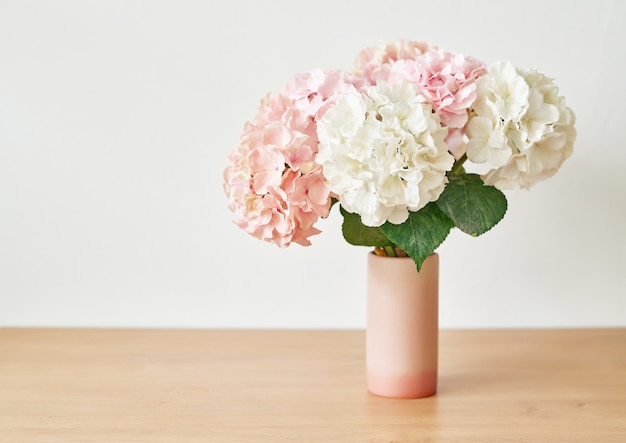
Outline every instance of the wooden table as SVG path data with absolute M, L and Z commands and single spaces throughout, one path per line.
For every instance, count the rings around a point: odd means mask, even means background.
M 439 392 L 436 396 L 417 400 L 394 400 L 377 397 L 366 392 L 364 372 L 364 331 L 289 331 L 34 329 L 0 329 L 0 443 L 57 442 L 182 442 L 406 442 L 431 441 L 626 442 L 626 329 L 441 331 Z

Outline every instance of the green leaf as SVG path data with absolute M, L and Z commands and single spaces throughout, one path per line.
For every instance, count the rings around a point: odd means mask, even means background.
M 448 218 L 442 211 L 440 211 L 436 204 L 431 202 L 417 212 L 409 212 L 409 217 L 404 223 L 397 225 L 387 222 L 381 226 L 381 232 L 397 245 L 413 259 L 419 272 L 424 261 L 445 239 L 454 225 L 453 221 Z
M 451 219 L 460 230 L 472 236 L 478 236 L 488 231 L 502 219 L 507 209 L 507 200 L 503 193 L 495 187 L 485 185 L 478 174 L 450 174 L 449 182 L 444 191 L 436 202 L 439 209 Z
M 345 239 L 349 244 L 360 246 L 378 246 L 382 247 L 389 246 L 393 246 L 393 244 L 382 232 L 379 228 L 366 226 L 362 223 L 361 218 L 358 214 L 349 213 L 342 207 L 340 207 L 341 214 L 343 215 L 344 219 L 342 226 L 342 232 Z

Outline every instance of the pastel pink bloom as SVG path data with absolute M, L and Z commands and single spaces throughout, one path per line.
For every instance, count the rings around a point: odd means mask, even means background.
M 229 201 L 229 208 L 234 214 L 234 222 L 245 231 L 257 238 L 273 242 L 282 247 L 287 246 L 292 242 L 309 245 L 308 237 L 320 232 L 312 226 L 319 216 L 328 216 L 330 189 L 315 189 L 314 195 L 322 194 L 312 205 L 306 197 L 309 190 L 297 188 L 294 184 L 301 186 L 306 185 L 306 181 L 298 182 L 296 178 L 321 176 L 320 169 L 304 174 L 297 170 L 286 167 L 289 153 L 293 151 L 292 145 L 299 143 L 302 136 L 281 123 L 269 121 L 263 125 L 258 123 L 249 125 L 241 138 L 240 143 L 229 155 L 229 165 L 224 172 L 224 189 Z M 294 200 L 292 195 L 296 190 L 302 195 Z
M 280 94 L 271 93 L 264 97 L 254 119 L 247 123 L 238 145 L 231 152 L 228 158 L 229 164 L 224 172 L 224 189 L 236 224 L 254 237 L 285 247 L 293 243 L 310 246 L 309 237 L 320 232 L 314 225 L 320 217 L 327 217 L 330 207 L 330 189 L 322 174 L 321 167 L 315 160 L 318 151 L 317 122 L 341 93 L 357 93 L 358 78 L 341 71 L 327 71 L 316 70 L 297 75 L 294 83 L 285 86 Z
M 437 48 L 428 42 L 420 42 L 400 39 L 388 44 L 382 42 L 375 46 L 362 49 L 357 56 L 355 64 L 355 72 L 359 76 L 369 85 L 374 85 L 378 81 L 387 79 L 391 67 L 397 60 L 413 60 L 419 55 L 425 52 Z
M 409 80 L 417 86 L 418 93 L 423 95 L 439 116 L 443 125 L 452 128 L 463 128 L 468 121 L 468 110 L 476 99 L 476 79 L 488 72 L 486 66 L 478 60 L 458 54 L 435 49 L 423 53 L 412 60 L 400 60 L 391 67 L 388 79 L 390 83 L 402 80 Z
M 476 99 L 476 91 L 475 80 L 487 72 L 486 66 L 476 59 L 458 54 L 446 52 L 426 42 L 417 42 L 405 40 L 398 40 L 390 44 L 380 44 L 376 47 L 364 48 L 357 57 L 356 71 L 367 85 L 374 85 L 382 81 L 390 83 L 407 80 L 415 85 L 417 94 L 422 95 L 427 103 L 431 105 L 439 117 L 443 126 L 448 127 L 449 131 L 446 141 L 449 146 L 449 151 L 458 159 L 464 154 L 466 145 L 465 128 L 469 115 L 469 109 Z

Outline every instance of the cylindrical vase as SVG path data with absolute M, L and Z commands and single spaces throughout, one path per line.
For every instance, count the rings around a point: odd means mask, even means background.
M 419 398 L 434 395 L 437 390 L 438 366 L 438 290 L 439 257 L 435 252 L 427 258 L 418 272 L 414 261 L 410 258 L 391 257 L 379 256 L 371 252 L 368 256 L 367 286 L 366 365 L 368 390 L 372 393 L 383 397 L 402 398 Z

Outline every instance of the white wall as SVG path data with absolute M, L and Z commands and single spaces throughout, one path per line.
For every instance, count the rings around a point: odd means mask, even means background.
M 365 249 L 350 246 L 342 240 L 338 213 L 320 225 L 323 231 L 309 248 L 295 246 L 282 250 L 248 236 L 232 224 L 221 187 L 227 152 L 237 143 L 240 131 L 266 91 L 277 90 L 297 72 L 317 67 L 350 69 L 357 51 L 382 39 L 428 40 L 442 47 L 490 62 L 505 58 L 524 68 L 536 66 L 556 80 L 578 118 L 575 152 L 556 177 L 526 192 L 507 192 L 510 208 L 506 217 L 494 230 L 476 240 L 454 232 L 441 247 L 441 327 L 626 326 L 626 224 L 625 83 L 626 2 L 620 0 L 580 1 L 388 1 L 291 0 L 135 1 L 5 1 L 0 2 L 0 326 L 325 327 L 348 328 L 364 326 Z

